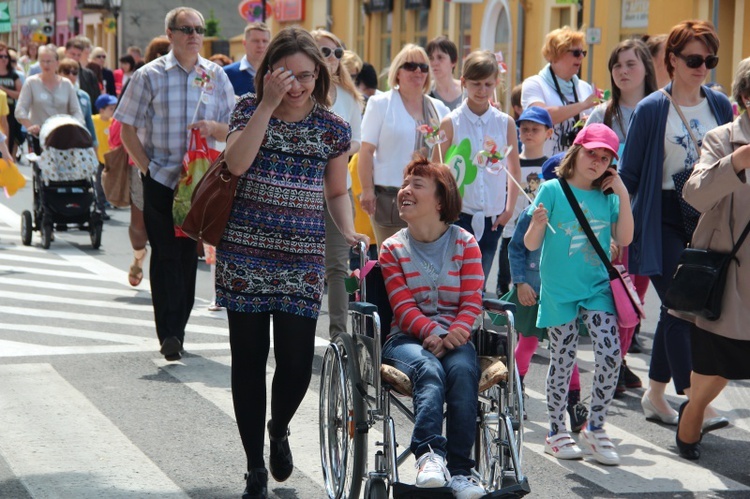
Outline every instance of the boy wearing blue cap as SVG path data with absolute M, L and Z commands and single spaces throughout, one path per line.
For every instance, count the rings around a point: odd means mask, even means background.
M 538 188 L 543 180 L 541 171 L 541 167 L 547 159 L 544 153 L 544 145 L 546 141 L 553 133 L 553 125 L 552 120 L 547 110 L 537 106 L 533 106 L 523 111 L 517 121 L 522 149 L 519 156 L 521 169 L 521 185 L 529 196 L 533 199 Z M 514 233 L 517 220 L 524 209 L 530 204 L 526 196 L 518 195 L 514 212 L 510 220 L 504 228 L 502 234 L 501 249 L 499 253 L 499 266 L 496 295 L 501 296 L 509 291 L 511 280 L 508 252 L 508 246 Z
M 99 162 L 99 166 L 96 177 L 95 185 L 97 193 L 97 207 L 101 214 L 103 220 L 109 220 L 110 216 L 106 213 L 106 209 L 107 204 L 101 182 L 101 178 L 104 167 L 104 155 L 110 150 L 109 145 L 109 129 L 116 106 L 118 101 L 116 97 L 106 94 L 102 94 L 95 100 L 95 107 L 99 110 L 99 114 L 93 115 L 92 118 L 98 144 L 97 151 Z

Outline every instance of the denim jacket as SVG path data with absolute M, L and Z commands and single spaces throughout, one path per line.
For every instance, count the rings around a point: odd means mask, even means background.
M 522 212 L 517 221 L 515 230 L 508 247 L 508 251 L 512 280 L 516 285 L 520 283 L 526 283 L 530 285 L 537 294 L 539 294 L 541 282 L 539 267 L 541 255 L 541 248 L 534 251 L 530 251 L 525 247 L 524 240 L 524 236 L 527 231 L 531 221 L 532 217 L 528 209 Z

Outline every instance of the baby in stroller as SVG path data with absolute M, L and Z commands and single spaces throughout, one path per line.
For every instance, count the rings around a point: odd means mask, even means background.
M 67 230 L 68 224 L 76 224 L 79 228 L 90 231 L 92 246 L 97 250 L 101 241 L 102 222 L 101 215 L 94 210 L 95 194 L 93 187 L 93 179 L 98 167 L 98 159 L 94 149 L 92 137 L 86 128 L 74 118 L 68 115 L 58 115 L 47 119 L 41 128 L 39 136 L 42 151 L 41 155 L 31 154 L 27 156 L 32 163 L 34 172 L 34 197 L 33 226 L 31 212 L 25 210 L 22 216 L 22 240 L 25 245 L 31 245 L 31 230 L 40 230 L 42 235 L 42 245 L 45 249 L 49 247 L 53 229 Z

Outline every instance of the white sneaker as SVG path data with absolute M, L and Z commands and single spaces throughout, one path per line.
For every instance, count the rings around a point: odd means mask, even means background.
M 452 490 L 454 496 L 458 499 L 478 499 L 485 496 L 487 493 L 478 483 L 475 478 L 462 475 L 454 475 L 450 481 L 449 486 Z
M 570 435 L 568 432 L 562 432 L 555 435 L 546 437 L 544 452 L 559 459 L 568 460 L 581 459 L 583 456 L 583 452 Z
M 417 461 L 416 466 L 418 470 L 416 480 L 416 486 L 422 488 L 429 488 L 444 487 L 451 478 L 446 466 L 444 458 L 438 454 L 432 451 L 430 446 L 430 451 L 420 456 Z
M 618 465 L 620 462 L 620 458 L 616 450 L 615 446 L 611 441 L 604 429 L 594 430 L 594 431 L 584 428 L 581 433 L 584 442 L 587 449 L 587 454 L 593 455 L 594 459 L 600 463 L 606 465 Z

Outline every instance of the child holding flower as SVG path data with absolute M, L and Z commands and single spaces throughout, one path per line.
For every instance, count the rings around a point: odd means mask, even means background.
M 482 267 L 486 279 L 489 275 L 502 230 L 513 214 L 519 190 L 517 183 L 508 178 L 508 173 L 520 182 L 521 172 L 518 152 L 512 146 L 517 144 L 516 124 L 511 117 L 494 107 L 491 103 L 499 76 L 499 67 L 494 55 L 488 51 L 474 51 L 465 60 L 461 82 L 468 96 L 461 105 L 446 116 L 441 122 L 440 131 L 445 133 L 445 141 L 439 144 L 439 150 L 433 157 L 444 156 L 451 145 L 459 145 L 468 140 L 471 148 L 470 161 L 474 164 L 467 167 L 476 170 L 476 175 L 458 176 L 459 186 L 463 194 L 463 207 L 457 224 L 470 232 L 477 238 L 482 256 Z

